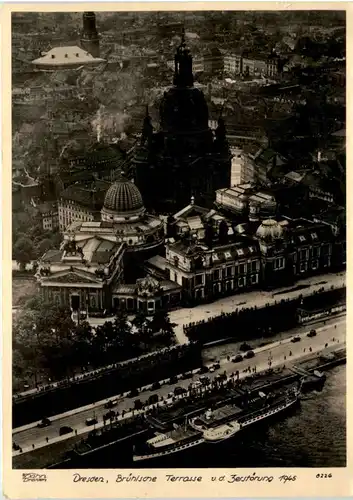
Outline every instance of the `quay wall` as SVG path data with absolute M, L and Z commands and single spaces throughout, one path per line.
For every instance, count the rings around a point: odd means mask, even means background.
M 261 308 L 253 307 L 249 308 L 237 309 L 230 313 L 226 313 L 197 322 L 184 325 L 184 333 L 190 341 L 197 341 L 203 344 L 212 343 L 227 337 L 231 336 L 231 340 L 241 341 L 270 336 L 274 334 L 292 329 L 302 323 L 302 310 L 316 310 L 318 309 L 327 311 L 322 316 L 340 312 L 340 310 L 335 311 L 335 305 L 339 303 L 341 309 L 346 300 L 346 288 L 339 289 L 333 289 L 319 293 L 317 292 L 305 297 L 299 296 L 294 299 L 283 299 L 273 304 L 268 304 Z

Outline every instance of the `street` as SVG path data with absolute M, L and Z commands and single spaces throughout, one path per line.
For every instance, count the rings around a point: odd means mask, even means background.
M 309 347 L 314 353 L 323 350 L 329 351 L 341 344 L 345 344 L 345 335 L 346 329 L 345 318 L 341 318 L 335 322 L 317 329 L 317 336 L 309 339 L 307 335 L 310 328 L 301 334 L 301 342 L 292 343 L 289 338 L 255 349 L 255 358 L 235 363 L 222 358 L 220 368 L 213 373 L 206 374 L 211 380 L 220 373 L 225 372 L 229 375 L 239 369 L 242 378 L 248 375 L 244 370 L 256 367 L 257 372 L 267 370 L 270 358 L 273 367 L 290 364 L 309 353 Z M 84 408 L 79 413 L 77 409 L 52 419 L 52 423 L 49 427 L 42 429 L 36 427 L 37 421 L 32 428 L 26 425 L 24 429 L 13 430 L 13 441 L 21 447 L 25 453 L 34 447 L 46 446 L 48 437 L 48 443 L 69 438 L 74 434 L 68 434 L 59 438 L 59 429 L 63 426 L 70 426 L 80 434 L 87 433 L 92 427 L 85 426 L 85 420 L 93 416 L 101 423 L 104 415 L 108 410 L 104 408 L 105 400 Z M 140 393 L 138 397 L 130 399 L 126 397 L 113 409 L 120 412 L 129 410 L 133 408 L 135 399 L 139 399 L 143 402 L 147 400 L 150 395 L 157 394 L 165 398 L 178 386 L 187 388 L 190 383 L 200 379 L 198 374 L 191 379 L 180 380 L 175 384 L 162 385 L 159 390 L 147 390 Z M 329 345 L 325 348 L 326 342 Z

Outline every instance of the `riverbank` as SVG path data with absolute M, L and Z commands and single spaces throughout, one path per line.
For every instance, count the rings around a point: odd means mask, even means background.
M 60 443 L 50 444 L 43 447 L 43 453 L 39 450 L 29 451 L 24 455 L 19 454 L 13 458 L 13 468 L 24 468 L 23 461 L 23 456 L 28 455 L 24 462 L 31 465 L 32 468 L 40 468 L 47 467 L 55 461 L 60 461 L 60 457 L 68 450 L 68 443 L 71 443 L 71 448 L 76 441 L 76 436 L 73 442 L 72 438 L 66 439 L 62 441 L 63 447 L 60 449 Z M 304 353 L 302 349 L 296 353 L 294 349 L 296 345 L 294 343 L 292 348 L 293 352 L 291 360 L 292 363 L 296 363 L 301 359 L 310 357 L 309 352 Z M 259 372 L 268 370 L 268 366 L 266 349 L 262 358 L 264 360 L 260 362 L 260 358 L 255 361 Z M 83 428 L 78 439 L 83 439 L 88 436 L 89 429 L 85 429 Z M 283 362 L 281 359 L 273 360 L 273 368 L 282 366 Z M 230 375 L 230 369 L 241 368 L 241 366 L 231 364 L 228 366 L 223 366 L 222 369 L 227 368 Z M 249 375 L 245 370 L 240 371 L 240 378 L 245 378 Z M 322 347 L 314 348 L 316 354 L 322 352 Z M 332 344 L 330 350 L 337 350 L 338 346 L 337 344 Z M 280 346 L 282 352 L 287 352 L 288 348 L 284 346 Z M 165 391 L 171 390 L 170 386 L 165 388 Z M 279 378 L 283 378 L 283 374 L 281 374 Z M 258 381 L 261 378 L 255 377 Z M 54 456 L 58 457 L 53 460 Z M 181 381 L 177 383 L 180 385 Z M 58 452 L 60 456 L 56 455 Z M 331 332 L 327 332 L 331 335 Z M 307 339 L 311 341 L 313 339 Z M 37 465 L 39 463 L 42 465 Z

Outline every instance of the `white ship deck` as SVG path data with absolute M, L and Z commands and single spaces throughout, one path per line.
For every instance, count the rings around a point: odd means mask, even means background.
M 189 428 L 180 427 L 180 428 L 174 430 L 168 433 L 159 433 L 154 437 L 148 440 L 147 443 L 155 448 L 163 447 L 181 442 L 187 439 L 197 435 L 197 432 Z

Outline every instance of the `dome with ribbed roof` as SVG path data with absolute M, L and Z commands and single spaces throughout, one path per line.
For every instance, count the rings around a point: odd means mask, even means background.
M 272 219 L 268 219 L 263 221 L 256 231 L 256 235 L 259 239 L 267 241 L 272 241 L 283 237 L 283 229 L 281 225 L 276 220 Z
M 102 220 L 109 221 L 120 222 L 133 221 L 138 219 L 144 214 L 145 210 L 141 194 L 139 190 L 134 183 L 122 176 L 119 176 L 118 180 L 111 185 L 106 194 L 102 211 Z

